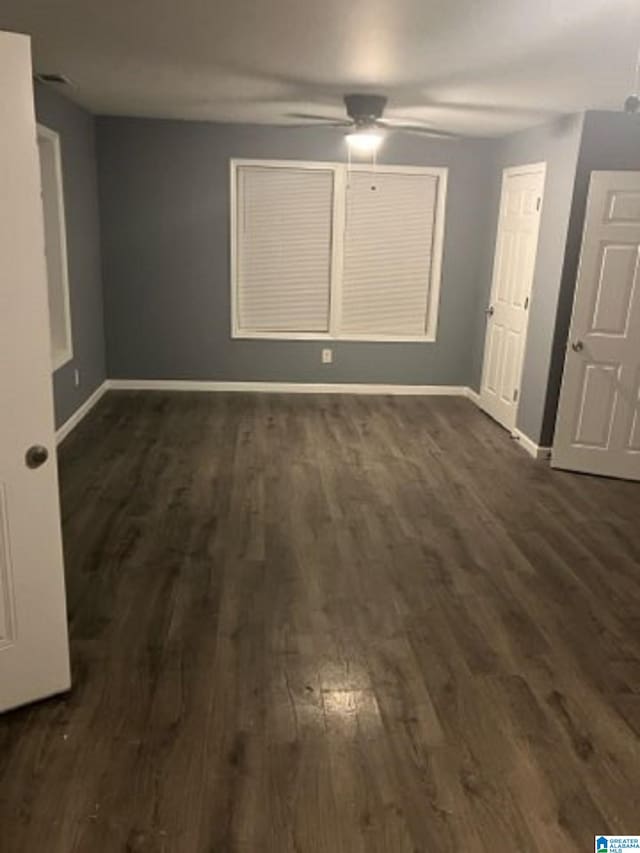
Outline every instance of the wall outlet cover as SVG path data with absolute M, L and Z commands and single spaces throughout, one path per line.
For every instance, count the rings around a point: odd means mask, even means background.
M 333 352 L 331 348 L 327 348 L 322 350 L 321 357 L 323 364 L 331 364 L 333 361 Z

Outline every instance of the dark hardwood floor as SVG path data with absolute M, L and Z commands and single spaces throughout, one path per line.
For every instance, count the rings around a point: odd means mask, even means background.
M 71 694 L 0 717 L 0 849 L 5 853 L 156 851 L 224 853 L 458 853 L 592 850 L 594 833 L 640 833 L 640 485 L 560 473 L 532 460 L 467 400 L 449 398 L 111 393 L 62 445 L 60 459 L 74 684 Z

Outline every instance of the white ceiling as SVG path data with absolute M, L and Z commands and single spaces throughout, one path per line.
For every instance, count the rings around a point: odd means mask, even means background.
M 419 119 L 438 128 L 473 135 L 497 135 L 542 122 L 556 114 L 595 108 L 618 109 L 633 86 L 634 67 L 640 41 L 640 0 L 312 0 L 85 0 L 0 0 L 0 28 L 31 33 L 36 71 L 65 73 L 77 84 L 64 93 L 97 114 L 106 114 L 275 123 L 292 122 L 287 113 L 312 111 L 342 116 L 341 94 L 347 91 L 376 91 L 390 96 L 387 117 Z

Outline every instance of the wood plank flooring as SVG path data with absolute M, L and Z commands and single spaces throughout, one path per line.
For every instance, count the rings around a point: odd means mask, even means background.
M 175 851 L 179 853 L 518 853 L 592 850 L 594 833 L 640 833 L 640 485 L 552 471 L 529 457 L 466 399 L 281 395 L 110 393 L 62 446 L 60 460 L 74 684 L 71 694 L 0 717 L 0 850 L 4 853 L 100 853 L 104 851 Z

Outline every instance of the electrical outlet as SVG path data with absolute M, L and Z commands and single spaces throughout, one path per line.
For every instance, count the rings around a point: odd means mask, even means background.
M 323 364 L 331 364 L 333 361 L 333 352 L 331 348 L 322 349 L 321 358 Z
M 77 367 L 74 370 L 74 381 L 75 387 L 79 387 L 80 385 L 80 371 Z

